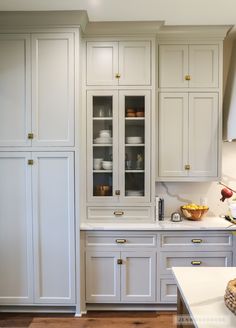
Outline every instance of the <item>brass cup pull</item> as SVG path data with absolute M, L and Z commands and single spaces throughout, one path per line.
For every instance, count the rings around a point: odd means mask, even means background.
M 198 266 L 202 264 L 202 262 L 200 261 L 191 261 L 191 264 L 195 266 Z
M 121 76 L 118 72 L 115 76 L 118 80 Z
M 190 165 L 186 164 L 188 165 L 185 165 L 185 170 L 190 170 L 191 166 L 190 168 Z
M 192 239 L 192 241 L 191 239 L 192 243 L 198 244 L 202 243 L 202 239 Z
M 124 211 L 121 211 L 117 210 L 116 212 L 115 210 L 113 214 L 116 216 L 123 216 L 124 215 Z
M 123 244 L 127 242 L 127 240 L 125 239 L 116 239 L 116 243 L 119 244 Z
M 121 259 L 117 259 L 117 264 L 119 265 L 123 264 L 123 260 Z
M 185 79 L 186 81 L 190 81 L 191 80 L 191 76 L 189 75 L 185 75 Z

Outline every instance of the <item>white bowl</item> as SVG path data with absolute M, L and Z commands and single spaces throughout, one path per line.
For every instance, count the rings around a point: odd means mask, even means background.
M 143 138 L 138 136 L 134 136 L 136 137 L 126 137 L 126 143 L 129 144 L 138 144 L 143 142 Z
M 110 138 L 111 136 L 111 130 L 102 130 L 99 132 L 99 136 L 102 138 Z
M 105 137 L 107 138 L 101 137 L 94 139 L 94 143 L 97 144 L 111 144 L 112 142 L 112 138 L 108 137 L 109 138 Z
M 137 196 L 135 197 L 139 196 L 143 196 L 143 191 L 141 190 L 127 190 L 126 192 L 126 196 Z
M 102 168 L 105 170 L 111 170 L 112 168 L 112 164 L 114 164 L 110 161 L 103 161 L 102 164 Z

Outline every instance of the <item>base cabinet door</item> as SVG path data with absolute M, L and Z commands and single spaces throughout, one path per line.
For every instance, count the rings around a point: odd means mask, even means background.
M 19 152 L 9 153 L 0 153 L 0 305 L 33 303 L 33 283 L 32 279 L 33 275 L 32 264 L 32 228 L 31 199 L 31 170 L 27 163 L 30 157 L 30 153 Z
M 117 263 L 120 258 L 120 252 L 110 251 L 87 251 L 86 254 L 86 301 L 94 303 L 102 303 L 113 302 L 115 303 L 120 301 L 120 265 Z
M 74 190 L 74 164 L 73 153 L 65 153 L 61 152 L 49 153 L 44 152 L 40 153 L 33 153 L 33 229 L 34 251 L 35 294 L 35 303 L 75 304 L 75 284 L 74 223 L 74 198 L 73 194 Z
M 123 251 L 121 256 L 123 262 L 121 266 L 121 301 L 124 302 L 155 302 L 155 267 L 156 257 L 155 252 L 148 252 L 143 251 L 137 252 L 127 252 Z

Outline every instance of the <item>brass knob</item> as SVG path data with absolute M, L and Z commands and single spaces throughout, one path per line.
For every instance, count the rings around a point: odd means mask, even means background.
M 115 195 L 120 195 L 120 190 L 115 190 Z
M 35 162 L 31 159 L 29 160 L 28 161 L 28 165 L 33 165 L 34 163 Z
M 34 138 L 34 134 L 32 133 L 28 133 L 28 139 L 33 139 Z
M 121 76 L 118 72 L 115 76 L 118 80 Z
M 121 244 L 123 244 L 127 242 L 127 240 L 125 239 L 116 239 L 116 243 Z
M 123 265 L 123 260 L 121 259 L 117 259 L 117 264 L 121 265 L 122 263 Z
M 203 263 L 200 261 L 191 261 L 191 264 L 195 266 L 201 265 Z
M 120 216 L 124 215 L 124 211 L 118 210 L 116 211 L 115 211 L 112 213 L 116 216 Z
M 189 75 L 185 75 L 185 79 L 186 81 L 190 81 L 191 80 L 191 76 Z
M 185 165 L 185 170 L 190 170 L 190 165 L 186 164 L 188 165 Z
M 192 243 L 194 243 L 198 244 L 202 243 L 202 239 L 192 239 Z

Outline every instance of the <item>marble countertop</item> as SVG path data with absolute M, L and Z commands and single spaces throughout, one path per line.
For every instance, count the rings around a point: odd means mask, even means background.
M 236 267 L 194 267 L 179 267 L 177 268 L 172 268 L 179 290 L 195 326 L 199 328 L 231 328 L 236 327 L 236 317 L 226 306 L 224 302 L 224 295 L 228 281 L 236 278 Z
M 133 223 L 117 222 L 111 223 L 113 222 L 82 222 L 80 228 L 82 230 L 116 230 L 129 230 L 136 231 L 140 230 L 145 231 L 151 231 L 174 230 L 224 230 L 236 230 L 236 225 L 231 223 L 223 218 L 219 217 L 206 217 L 199 221 L 192 221 L 184 219 L 182 222 L 171 222 L 170 218 L 166 218 L 162 221 L 150 222 L 144 223 L 140 223 L 135 222 Z

